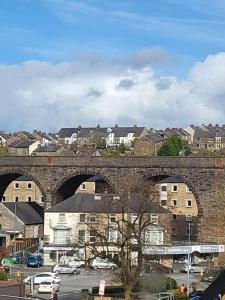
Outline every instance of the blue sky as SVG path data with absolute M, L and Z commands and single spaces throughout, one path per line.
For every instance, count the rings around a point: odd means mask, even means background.
M 157 45 L 163 48 L 177 64 L 176 68 L 181 73 L 189 67 L 195 62 L 203 59 L 209 54 L 223 51 L 225 47 L 225 1 L 197 0 L 137 0 L 120 0 L 115 1 L 101 0 L 84 0 L 80 1 L 74 0 L 0 0 L 0 39 L 1 43 L 0 52 L 0 63 L 6 64 L 20 63 L 31 59 L 46 60 L 54 63 L 73 59 L 76 52 L 92 52 L 99 53 L 108 57 L 124 56 L 143 48 L 149 48 Z
M 7 131 L 25 127 L 24 117 L 30 120 L 26 125 L 28 129 L 40 126 L 54 130 L 59 126 L 74 126 L 81 123 L 91 125 L 99 122 L 126 125 L 135 122 L 149 127 L 184 126 L 191 122 L 222 122 L 225 115 L 224 111 L 213 106 L 220 100 L 221 107 L 225 106 L 223 98 L 225 94 L 222 83 L 214 93 L 202 90 L 206 83 L 215 82 L 216 87 L 222 81 L 218 76 L 223 74 L 224 62 L 223 55 L 225 48 L 225 4 L 224 0 L 83 0 L 0 0 L 0 88 L 0 100 L 8 102 L 5 108 L 15 115 L 15 121 L 9 126 L 6 120 L 0 120 L 0 127 Z M 35 115 L 30 116 L 29 105 L 33 106 L 33 114 L 42 112 L 42 117 L 53 115 L 45 122 L 36 120 Z M 113 93 L 118 99 L 117 113 L 111 113 L 110 109 Z M 125 111 L 128 103 L 134 109 L 145 107 L 134 114 Z M 186 113 L 182 111 L 184 104 L 177 95 L 181 95 L 184 102 L 189 104 Z M 200 102 L 198 114 L 192 110 L 196 102 Z M 84 105 L 91 100 L 92 112 Z M 101 115 L 93 116 L 92 110 L 96 112 L 101 108 Z M 172 113 L 168 112 L 168 106 L 175 107 Z M 147 94 L 142 94 L 142 88 L 147 88 Z M 16 114 L 22 108 L 21 119 Z M 55 115 L 60 112 L 60 120 L 56 120 Z M 68 108 L 72 113 L 68 119 Z M 80 113 L 74 119 L 78 108 Z M 206 77 L 204 83 L 199 78 Z M 42 89 L 42 95 L 36 93 Z M 48 89 L 44 94 L 43 88 Z M 121 89 L 125 82 L 126 87 Z M 102 109 L 103 102 L 106 107 Z M 56 90 L 60 85 L 60 91 Z

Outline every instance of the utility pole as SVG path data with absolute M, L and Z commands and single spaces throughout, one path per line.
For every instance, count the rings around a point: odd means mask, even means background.
M 190 261 L 191 253 L 188 249 L 188 262 L 187 277 L 187 296 L 189 295 L 190 287 Z M 189 221 L 188 226 L 188 245 L 190 248 L 191 244 L 190 246 L 191 234 L 191 224 Z
M 16 249 L 16 225 L 17 221 L 16 223 L 17 213 L 17 207 L 16 203 L 17 203 L 15 199 L 14 212 L 14 230 L 13 245 L 13 255 L 15 255 Z

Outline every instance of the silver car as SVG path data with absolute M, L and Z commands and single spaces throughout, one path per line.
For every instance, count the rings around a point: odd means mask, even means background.
M 80 270 L 79 270 L 75 267 L 70 266 L 66 264 L 58 264 L 53 267 L 53 272 L 59 273 L 62 274 L 79 274 L 80 272 Z
M 181 272 L 186 272 L 187 274 L 189 268 L 189 272 L 192 273 L 198 273 L 205 272 L 206 269 L 200 265 L 196 263 L 192 263 L 190 264 L 188 266 L 188 264 L 184 266 L 181 270 Z

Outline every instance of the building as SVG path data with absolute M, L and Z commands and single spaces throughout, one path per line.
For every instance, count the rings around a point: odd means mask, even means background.
M 175 177 L 169 177 L 160 181 L 158 185 L 160 197 L 160 202 L 161 206 L 167 209 L 171 212 L 171 239 L 172 243 L 177 244 L 184 243 L 189 241 L 193 242 L 197 240 L 197 222 L 198 210 L 197 203 L 193 194 L 186 184 L 185 184 Z
M 9 144 L 8 145 L 7 147 L 9 154 L 21 156 L 27 156 L 31 155 L 34 151 L 34 150 L 38 148 L 39 144 L 39 142 L 38 141 L 28 140 L 20 141 L 22 140 L 16 140 Z
M 23 203 L 11 202 L 2 202 L 0 205 L 0 224 L 1 230 L 5 232 L 9 235 L 10 233 L 10 239 L 11 243 L 6 246 L 12 246 L 14 243 L 14 250 L 20 250 L 20 245 L 24 243 L 28 240 L 30 245 L 38 243 L 39 239 L 43 237 L 43 224 L 44 218 L 43 220 L 44 213 L 43 208 L 34 202 Z
M 39 147 L 33 151 L 33 155 L 38 156 L 57 156 L 62 154 L 63 150 L 66 150 L 63 147 L 55 144 L 46 144 L 44 145 Z
M 58 143 L 61 144 L 65 144 L 70 145 L 76 142 L 77 140 L 77 135 L 79 131 L 79 128 L 61 128 L 58 134 L 57 133 L 58 139 Z
M 159 149 L 161 147 L 164 140 L 164 138 L 153 130 L 150 130 L 148 134 L 142 137 L 134 139 L 134 155 L 137 156 L 156 156 Z
M 40 205 L 43 206 L 44 204 L 42 194 L 40 190 L 36 184 L 26 176 L 20 176 L 15 180 L 10 183 L 5 191 L 2 199 L 0 199 L 0 202 L 36 202 Z
M 78 193 L 73 196 L 51 207 L 45 211 L 44 224 L 44 264 L 51 265 L 58 261 L 60 256 L 70 252 L 74 252 L 84 259 L 90 258 L 92 253 L 90 249 L 95 242 L 99 251 L 105 251 L 105 243 L 107 243 L 107 249 L 113 257 L 118 251 L 118 247 L 116 243 L 121 236 L 117 228 L 120 221 L 121 223 L 122 209 L 121 202 L 118 196 L 106 194 Z M 169 224 L 171 220 L 168 211 L 164 209 L 154 202 L 149 205 L 148 203 L 146 213 L 151 219 L 151 225 L 146 228 L 146 241 L 150 244 L 170 244 L 170 239 Z M 128 218 L 134 222 L 138 219 L 137 209 L 140 209 L 140 202 L 143 196 L 137 195 L 132 195 L 125 209 L 125 214 L 128 221 Z M 99 234 L 96 234 L 96 229 L 102 231 L 102 239 L 99 239 Z M 110 230 L 107 235 L 106 230 Z
M 192 125 L 188 126 L 185 130 L 190 134 L 192 143 L 193 145 L 193 150 L 196 151 L 200 150 L 217 151 L 221 150 L 225 148 L 225 125 L 219 126 L 217 123 L 214 127 L 212 124 L 206 125 L 202 124 L 204 125 L 198 126 Z

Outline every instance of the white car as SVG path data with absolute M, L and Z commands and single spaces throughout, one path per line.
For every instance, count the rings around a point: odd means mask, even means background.
M 46 280 L 44 281 L 39 284 L 37 289 L 38 293 L 51 293 L 54 289 L 57 293 L 59 290 L 59 284 L 57 283 L 53 280 Z
M 34 284 L 39 284 L 44 281 L 47 281 L 52 279 L 53 280 L 57 283 L 60 283 L 61 279 L 59 274 L 52 272 L 42 272 L 44 273 L 39 273 L 33 277 L 34 279 Z M 30 284 L 31 280 L 31 276 L 29 276 L 25 278 L 24 281 L 25 284 Z
M 72 267 L 68 265 L 64 264 L 56 264 L 53 268 L 53 272 L 59 273 L 62 274 L 78 274 L 80 273 L 80 269 L 79 271 L 76 267 Z
M 92 263 L 92 267 L 95 269 L 111 269 L 113 270 L 117 268 L 117 265 L 116 264 L 105 259 L 104 259 L 96 258 L 98 259 L 94 259 Z
M 85 268 L 85 262 L 84 260 L 72 259 L 70 260 L 69 260 L 67 264 L 72 267 L 79 268 Z

